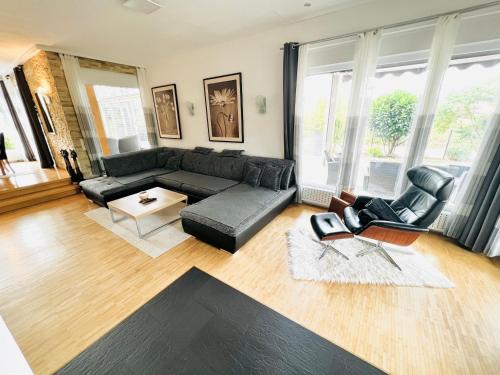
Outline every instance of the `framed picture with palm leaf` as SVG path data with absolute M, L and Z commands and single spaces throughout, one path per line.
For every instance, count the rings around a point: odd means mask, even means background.
M 176 84 L 171 84 L 152 88 L 153 101 L 154 105 L 159 134 L 161 138 L 180 139 L 182 138 L 181 128 L 178 107 Z
M 203 79 L 204 84 L 205 100 L 209 140 L 212 141 L 241 143 L 244 141 L 243 124 L 242 91 L 242 87 L 241 72 L 233 74 Z

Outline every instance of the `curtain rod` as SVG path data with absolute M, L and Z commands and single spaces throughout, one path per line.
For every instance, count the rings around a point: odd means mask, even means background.
M 345 38 L 355 36 L 359 34 L 365 33 L 377 29 L 387 29 L 399 27 L 404 26 L 411 24 L 433 20 L 438 18 L 444 16 L 456 13 L 468 13 L 474 11 L 492 7 L 500 4 L 500 0 L 487 3 L 478 5 L 441 13 L 414 19 L 371 28 L 360 31 L 347 33 L 345 34 L 329 37 L 314 40 L 295 44 L 294 43 L 293 47 L 297 47 L 308 44 L 313 44 Z

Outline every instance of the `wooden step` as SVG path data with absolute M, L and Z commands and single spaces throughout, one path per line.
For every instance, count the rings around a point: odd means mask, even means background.
M 3 191 L 0 191 L 0 201 L 10 199 L 15 197 L 27 195 L 53 189 L 59 187 L 72 185 L 70 177 L 38 183 L 34 185 L 31 185 Z
M 55 187 L 21 195 L 17 195 L 10 198 L 0 200 L 0 213 L 11 211 L 22 208 L 32 206 L 52 200 L 61 198 L 79 193 L 80 189 L 79 186 L 71 184 L 57 185 Z

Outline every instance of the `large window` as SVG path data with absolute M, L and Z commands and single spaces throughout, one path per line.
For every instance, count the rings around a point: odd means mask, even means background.
M 136 136 L 141 147 L 145 148 L 149 147 L 146 130 L 145 120 L 141 102 L 140 93 L 138 88 L 122 87 L 95 85 L 94 90 L 99 107 L 106 135 L 108 139 L 120 139 L 132 136 Z
M 481 58 L 455 59 L 447 70 L 442 88 L 434 122 L 424 156 L 424 163 L 443 169 L 457 177 L 459 181 L 469 169 L 476 155 L 490 118 L 493 113 L 500 98 L 500 56 L 488 56 Z

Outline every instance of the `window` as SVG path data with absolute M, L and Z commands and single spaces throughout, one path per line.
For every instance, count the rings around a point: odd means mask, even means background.
M 477 152 L 490 118 L 494 112 L 500 96 L 500 56 L 487 56 L 482 58 L 462 59 L 454 59 L 447 71 L 444 80 L 433 125 L 424 155 L 424 164 L 436 166 L 452 174 L 460 180 L 469 169 Z
M 368 117 L 368 122 L 363 140 L 361 161 L 356 181 L 356 190 L 361 193 L 387 197 L 394 197 L 399 176 L 402 171 L 402 166 L 407 153 L 413 118 L 419 97 L 424 88 L 425 80 L 425 64 L 413 64 L 377 69 L 373 83 L 372 102 Z
M 351 72 L 337 72 L 333 73 L 314 75 L 307 77 L 304 88 L 304 110 L 302 163 L 308 167 L 303 169 L 303 182 L 312 186 L 327 186 L 331 191 L 336 188 L 340 172 L 340 164 L 343 147 L 343 143 L 348 101 L 352 76 Z
M 93 87 L 98 105 L 105 133 L 107 138 L 116 140 L 127 137 L 133 136 L 137 136 L 139 144 L 142 148 L 149 148 L 147 136 L 145 120 L 140 96 L 140 92 L 138 88 L 126 87 L 119 87 L 98 85 L 94 85 Z
M 27 160 L 22 145 L 22 144 L 12 119 L 12 117 L 4 97 L 0 91 L 0 133 L 4 133 L 6 150 L 7 156 L 10 162 L 23 161 Z

